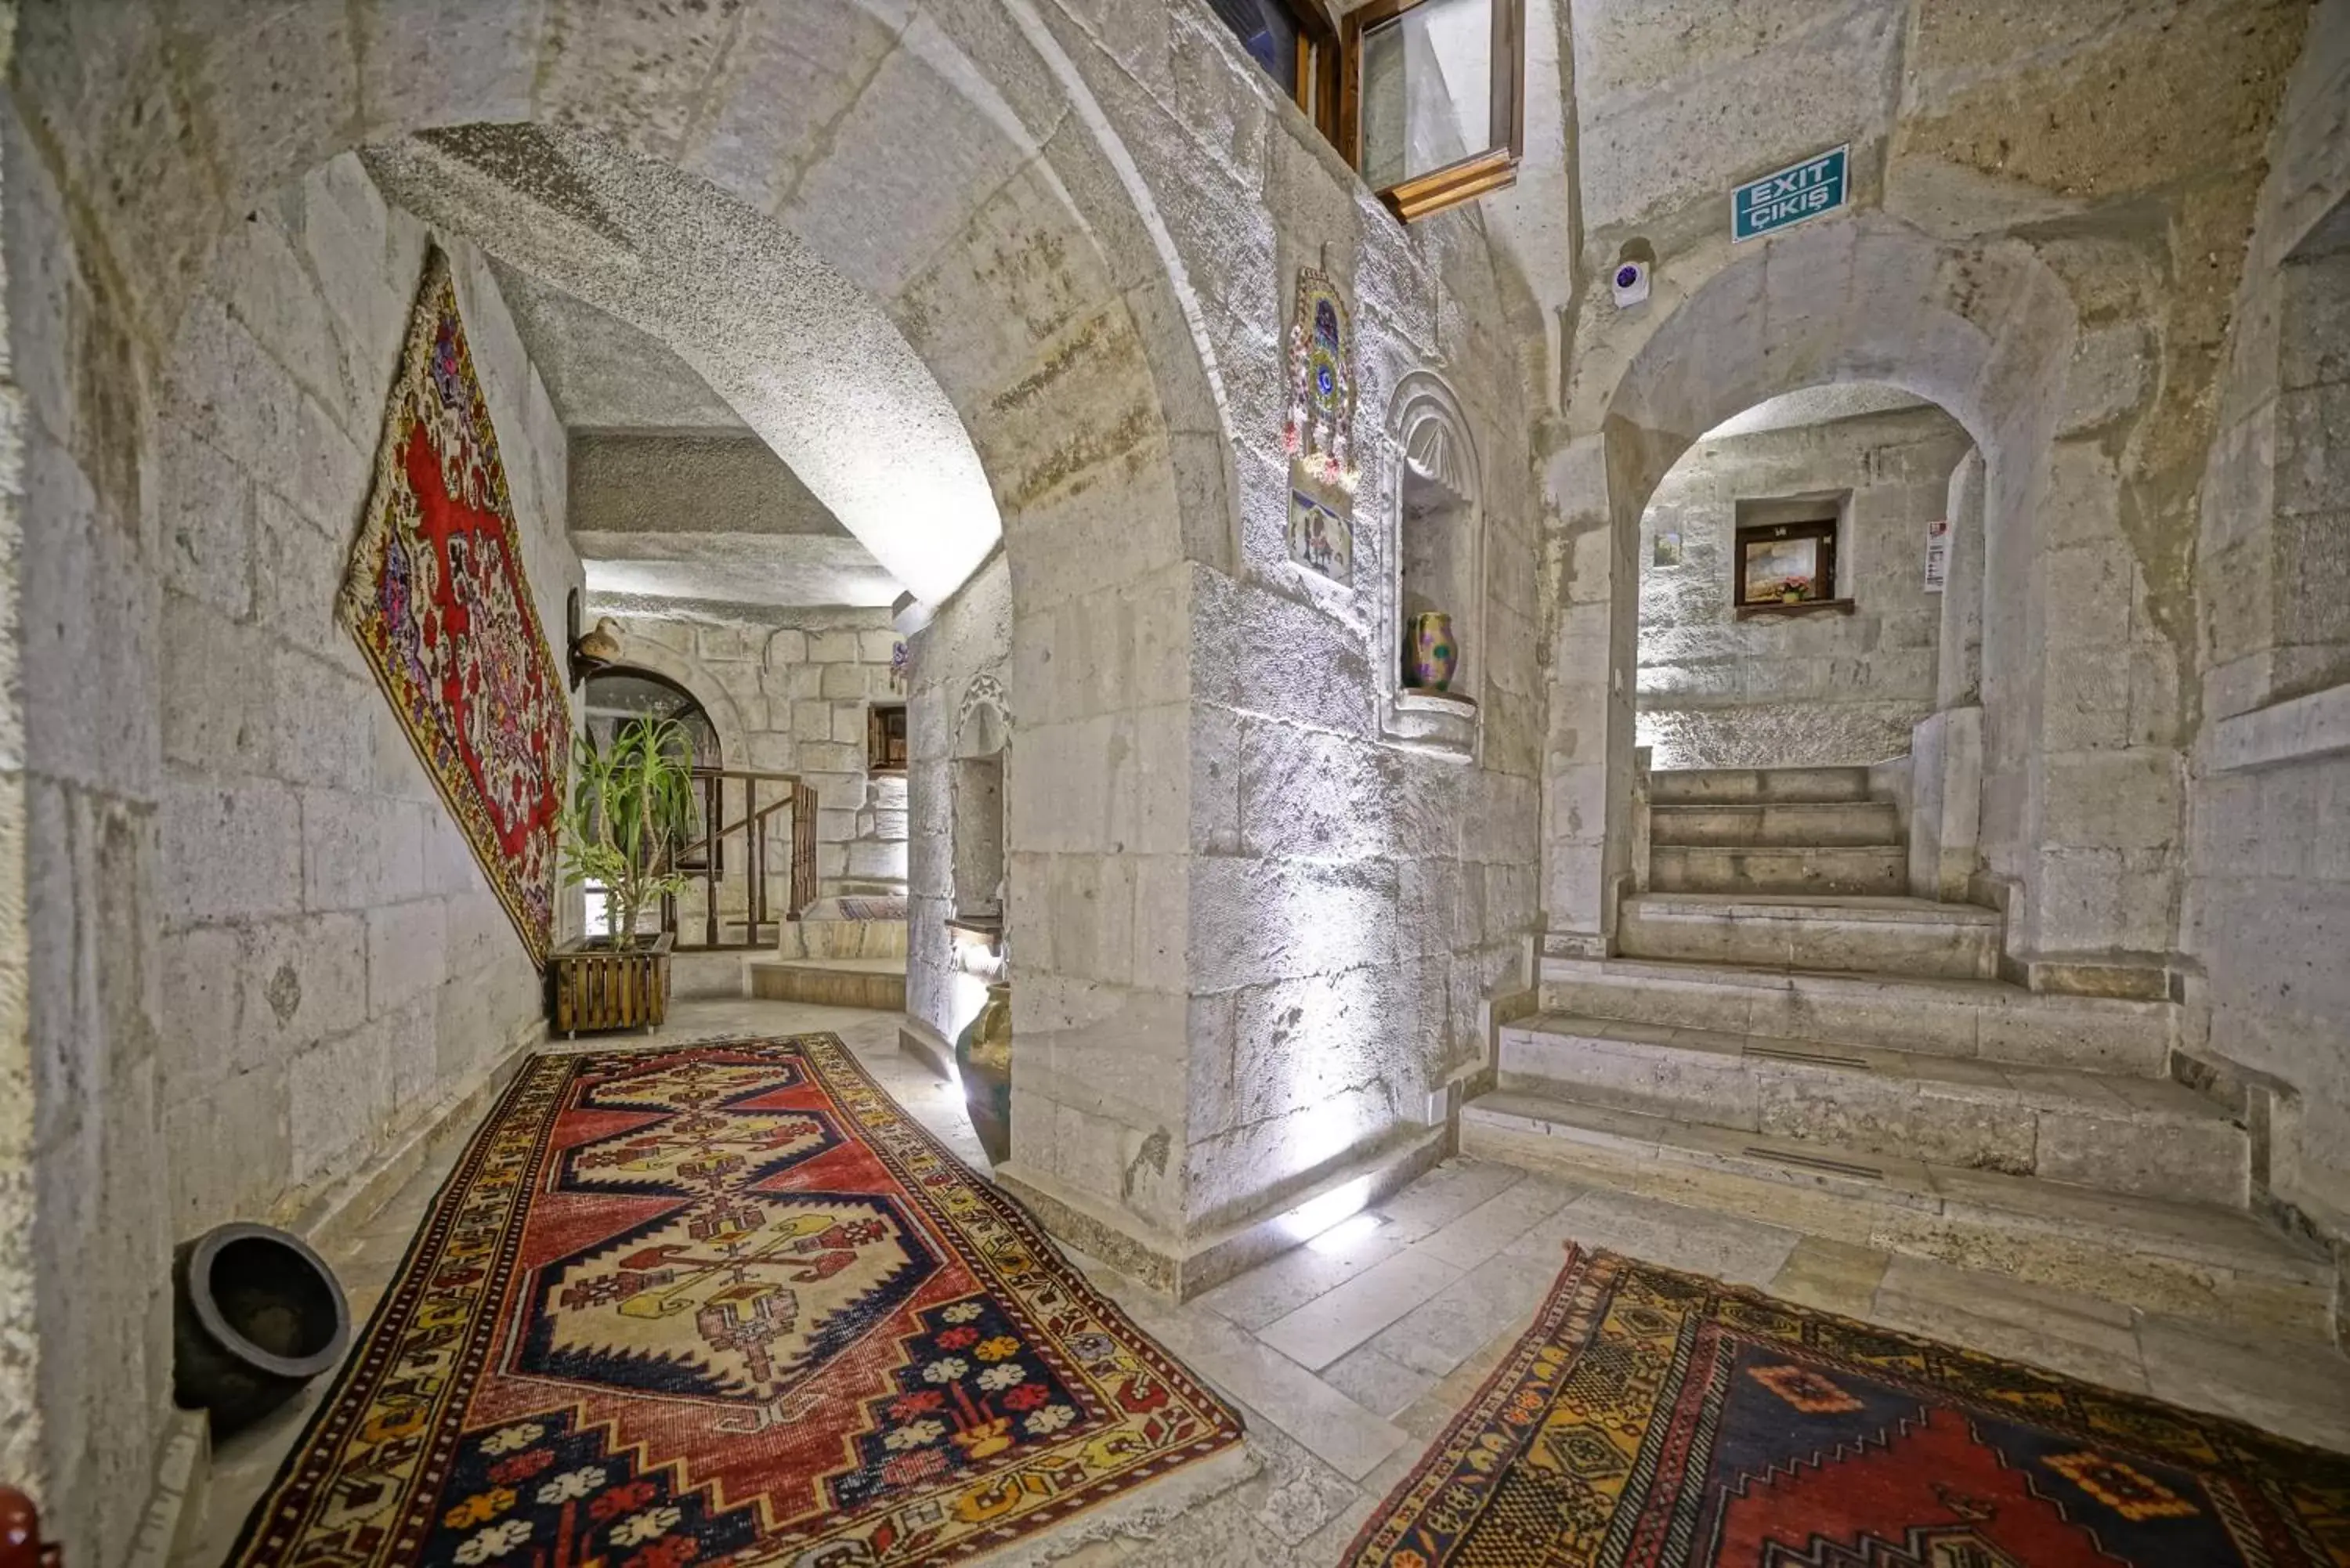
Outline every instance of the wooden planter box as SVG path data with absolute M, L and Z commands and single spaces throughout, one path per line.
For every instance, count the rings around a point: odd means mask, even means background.
M 665 1021 L 670 985 L 673 933 L 662 933 L 650 944 L 619 951 L 610 948 L 607 938 L 575 939 L 548 956 L 553 1028 L 569 1038 L 583 1030 L 596 1032 L 643 1027 L 649 1033 Z

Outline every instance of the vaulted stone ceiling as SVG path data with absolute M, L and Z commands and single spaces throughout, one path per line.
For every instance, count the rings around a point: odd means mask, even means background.
M 870 294 L 771 220 L 677 170 L 581 135 L 525 125 L 479 124 L 443 129 L 362 150 L 370 174 L 396 202 L 609 319 L 588 327 L 567 308 L 540 312 L 548 323 L 573 322 L 570 333 L 549 332 L 547 348 L 579 360 L 576 374 L 556 373 L 585 404 L 592 388 L 609 403 L 641 345 L 662 346 L 648 360 L 665 379 L 684 370 L 706 389 L 685 401 L 706 415 L 713 394 L 783 461 L 824 510 L 909 587 L 934 601 L 950 596 L 1002 536 L 994 495 L 960 415 L 939 381 Z M 598 344 L 619 349 L 619 365 L 598 356 Z M 746 603 L 737 583 L 724 598 Z
M 887 605 L 901 591 L 897 581 L 696 371 L 657 338 L 509 264 L 494 265 L 500 289 L 569 435 L 569 531 L 585 565 L 592 610 L 740 618 L 784 607 Z
M 1708 430 L 1702 439 L 1719 439 L 1731 436 L 1825 424 L 1843 420 L 1928 406 L 1928 400 L 1899 388 L 1875 382 L 1835 383 L 1798 389 L 1762 401 Z

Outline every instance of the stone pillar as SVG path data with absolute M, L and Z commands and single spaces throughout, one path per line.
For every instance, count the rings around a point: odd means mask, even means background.
M 1970 450 L 1950 474 L 1945 513 L 1950 530 L 1939 623 L 1936 711 L 1914 729 L 1911 748 L 1908 874 L 1912 896 L 1951 901 L 1963 899 L 1979 860 L 1982 755 L 1982 642 L 1985 581 L 1984 463 L 1980 450 Z
M 1950 530 L 1939 626 L 1936 708 L 1941 711 L 1981 701 L 1984 574 L 1984 463 L 1980 451 L 1970 450 L 1950 474 L 1945 513 Z
M 1551 459 L 1545 483 L 1558 519 L 1545 555 L 1556 597 L 1548 675 L 1550 706 L 1544 763 L 1544 904 L 1546 950 L 1575 955 L 1602 955 L 1612 931 L 1615 883 L 1630 870 L 1630 779 L 1635 732 L 1633 680 L 1638 626 L 1637 515 L 1627 528 L 1616 515 L 1609 436 L 1596 434 L 1575 440 Z

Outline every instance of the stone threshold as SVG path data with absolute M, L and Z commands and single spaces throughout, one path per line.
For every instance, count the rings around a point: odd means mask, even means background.
M 1501 1092 L 1473 1102 L 1461 1113 L 1463 1151 L 1540 1168 L 1601 1172 L 1643 1192 L 1808 1230 L 1838 1240 L 1994 1272 L 2204 1321 L 2250 1324 L 2316 1337 L 2330 1334 L 2334 1269 L 2320 1251 L 2240 1210 L 2104 1192 L 2045 1179 L 1946 1167 L 1741 1131 L 1686 1125 L 1651 1115 L 1598 1108 L 1523 1092 Z
M 1789 1038 L 1547 1014 L 1503 1033 L 1500 1087 L 1586 1106 L 1656 1116 L 1682 1123 L 1844 1147 L 1873 1156 L 1902 1156 L 1956 1168 L 2033 1176 L 2101 1190 L 2241 1208 L 2251 1193 L 2250 1139 L 2239 1120 L 2214 1100 L 2168 1078 Z
M 1652 1025 L 1602 1017 L 1545 1012 L 1507 1027 L 1509 1035 L 1551 1036 L 1568 1041 L 1594 1040 L 1610 1049 L 1656 1057 L 1659 1064 L 1752 1068 L 1782 1076 L 1813 1078 L 1825 1090 L 1858 1073 L 1877 1083 L 1900 1083 L 1956 1099 L 2015 1104 L 2032 1108 L 2180 1124 L 2235 1121 L 2225 1106 L 2182 1083 L 2153 1075 L 2085 1070 L 2061 1064 L 2004 1061 L 1778 1036 Z
M 1770 991 L 1813 990 L 1882 996 L 1913 992 L 1953 1002 L 2099 1011 L 2137 1011 L 2150 1019 L 2168 1015 L 2171 1003 L 2028 992 L 2008 981 L 1992 978 L 1887 975 L 1860 971 L 1818 971 L 1623 955 L 1595 956 L 1545 951 L 1540 959 L 1540 981 L 1548 984 L 1596 979 L 1623 984 L 1648 981 L 1700 987 Z
M 2213 729 L 2209 755 L 2213 772 L 2251 771 L 2350 753 L 2350 682 L 2217 720 Z
M 2162 957 L 2148 955 L 2112 954 L 2056 954 L 2025 955 L 2002 952 L 1999 965 L 2001 979 L 2033 992 L 2135 1001 L 2178 1002 L 2184 999 L 2183 977 Z
M 1642 916 L 1695 919 L 1723 919 L 1867 924 L 1886 923 L 1971 928 L 2001 926 L 2003 919 L 1997 911 L 1968 904 L 1948 904 L 1907 897 L 1823 894 L 1675 893 L 1651 892 L 1636 896 Z
M 1403 1127 L 1371 1150 L 1284 1199 L 1281 1208 L 1182 1241 L 1142 1230 L 1136 1217 L 1115 1210 L 1013 1159 L 996 1169 L 994 1182 L 1025 1207 L 1047 1233 L 1067 1246 L 1107 1264 L 1180 1303 L 1299 1244 L 1364 1209 L 1375 1206 L 1433 1167 L 1451 1150 L 1454 1131 L 1449 1125 L 1431 1127 Z
M 2164 1076 L 2179 1021 L 2171 1003 L 2036 993 L 1997 980 L 1737 965 L 1716 961 L 1621 957 L 1593 959 L 1544 956 L 1540 969 L 1544 1011 L 1760 1036 L 1879 1046 L 1933 1054 L 2121 1072 L 2141 1077 Z

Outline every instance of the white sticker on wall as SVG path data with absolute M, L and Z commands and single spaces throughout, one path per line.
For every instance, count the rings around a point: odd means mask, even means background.
M 1932 521 L 1929 525 L 1925 561 L 1924 591 L 1930 593 L 1944 592 L 1950 542 L 1950 524 L 1947 519 Z

